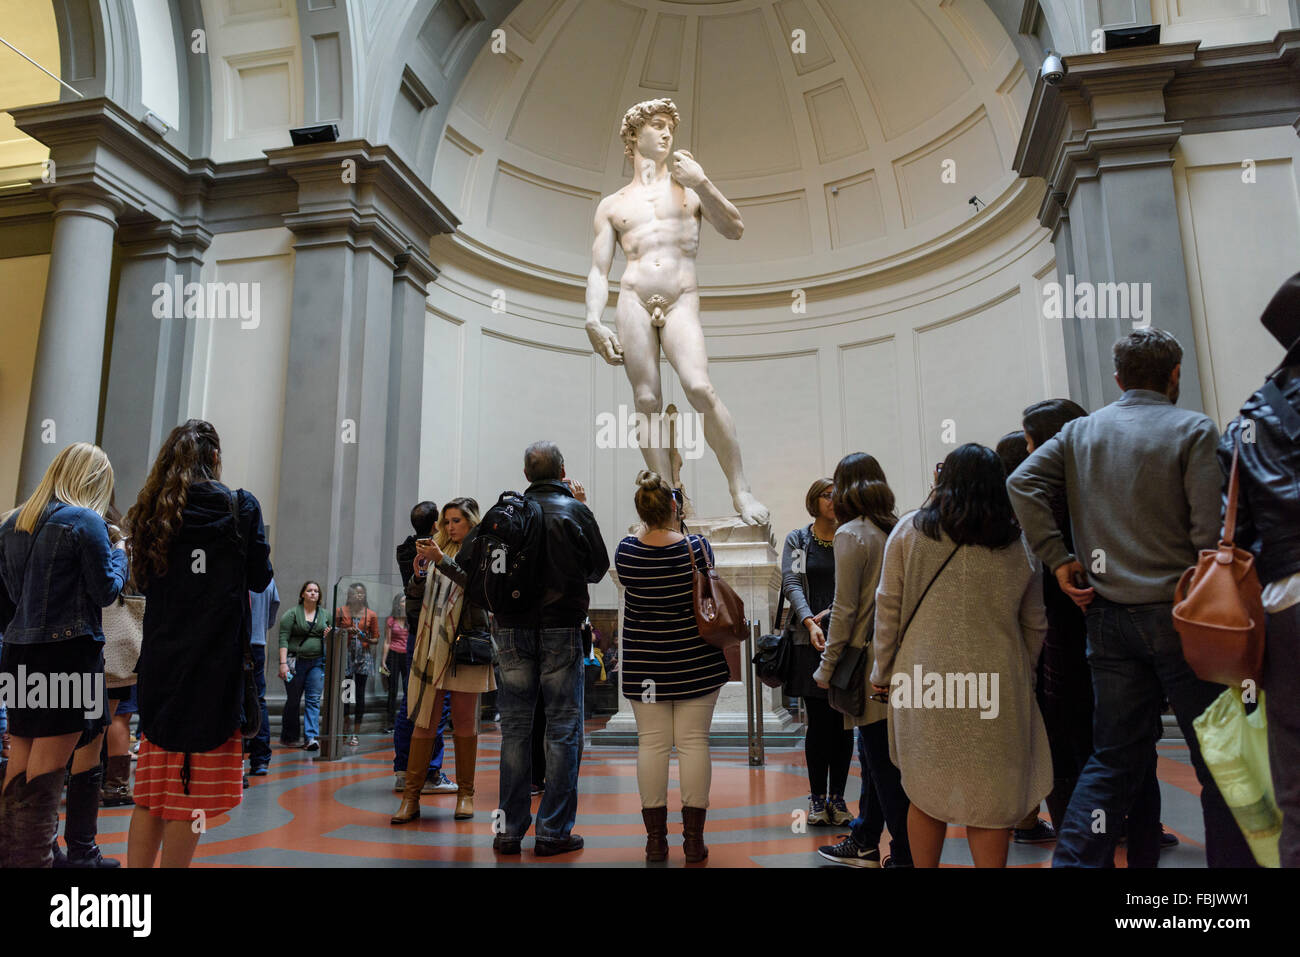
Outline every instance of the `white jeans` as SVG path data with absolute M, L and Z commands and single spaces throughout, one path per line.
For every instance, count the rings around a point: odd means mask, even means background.
M 638 783 L 642 806 L 647 809 L 667 806 L 670 755 L 674 745 L 677 749 L 682 805 L 707 809 L 711 778 L 711 764 L 709 750 L 709 730 L 719 691 L 704 696 L 683 700 L 649 703 L 631 699 L 638 732 Z

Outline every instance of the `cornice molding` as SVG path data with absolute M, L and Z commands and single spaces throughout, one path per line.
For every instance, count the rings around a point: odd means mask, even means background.
M 331 205 L 346 196 L 357 209 L 373 210 L 378 217 L 405 226 L 399 231 L 411 233 L 403 244 L 420 240 L 426 245 L 433 235 L 454 231 L 461 222 L 393 149 L 385 145 L 375 146 L 363 139 L 267 150 L 267 166 L 292 178 L 298 185 L 298 212 L 285 220 L 292 230 L 309 229 L 318 213 L 328 224 Z
M 700 298 L 720 308 L 768 308 L 779 305 L 789 307 L 793 290 L 803 289 L 810 299 L 848 296 L 919 275 L 958 260 L 992 240 L 1023 226 L 1039 204 L 1042 182 L 1015 178 L 986 209 L 932 240 L 887 257 L 835 272 L 801 276 L 783 276 L 780 280 L 741 285 L 699 283 Z M 432 253 L 442 266 L 455 266 L 481 277 L 485 281 L 562 300 L 583 301 L 587 275 L 562 272 L 511 256 L 461 232 L 438 239 Z M 619 285 L 612 281 L 607 305 L 616 303 Z
M 1184 133 L 1300 123 L 1300 30 L 1287 30 L 1268 41 L 1201 49 L 1200 41 L 1166 44 L 1067 57 L 1067 74 L 1058 86 L 1049 86 L 1038 76 L 1012 167 L 1023 176 L 1046 179 L 1050 195 L 1072 196 L 1078 180 L 1099 176 L 1104 169 L 1169 164 L 1172 147 Z M 1059 217 L 1045 199 L 1039 221 L 1053 229 Z M 1121 97 L 1134 101 L 1121 109 Z
M 11 111 L 17 128 L 50 148 L 55 173 L 52 183 L 34 179 L 20 193 L 27 198 L 0 197 L 0 222 L 20 204 L 29 216 L 34 202 L 54 206 L 60 191 L 83 190 L 109 198 L 119 209 L 117 224 L 124 230 L 139 224 L 142 237 L 157 229 L 199 230 L 188 242 L 202 251 L 216 232 L 281 225 L 301 234 L 318 234 L 340 227 L 350 234 L 353 245 L 376 244 L 391 262 L 409 248 L 427 250 L 433 235 L 454 231 L 460 221 L 392 148 L 359 140 L 267 150 L 265 158 L 218 164 L 209 158 L 192 159 L 151 131 L 115 101 L 102 97 L 24 107 Z M 437 271 L 423 251 L 412 269 L 421 274 Z M 344 162 L 355 163 L 354 182 L 343 182 Z

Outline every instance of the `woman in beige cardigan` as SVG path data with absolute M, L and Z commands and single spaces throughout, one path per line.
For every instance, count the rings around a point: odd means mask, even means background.
M 411 653 L 407 697 L 408 715 L 413 724 L 403 801 L 390 823 L 396 825 L 419 819 L 421 794 L 441 712 L 442 693 L 450 691 L 458 794 L 454 820 L 472 819 L 477 748 L 476 717 L 479 693 L 496 690 L 493 666 L 454 664 L 452 646 L 458 631 L 490 631 L 488 611 L 468 602 L 464 592 L 467 576 L 454 558 L 479 520 L 478 504 L 471 498 L 455 498 L 442 507 L 437 536 L 432 541 L 416 540 L 415 574 L 423 578 L 431 564 L 434 570 L 428 577 L 415 642 Z
M 827 689 L 845 648 L 862 648 L 867 658 L 862 677 L 865 707 L 860 714 L 844 717 L 845 728 L 856 728 L 864 792 L 863 811 L 848 834 L 837 844 L 820 847 L 818 853 L 827 860 L 852 866 L 881 867 L 879 844 L 884 823 L 888 823 L 891 840 L 886 866 L 911 867 L 912 861 L 907 835 L 908 802 L 897 767 L 890 761 L 887 724 L 888 706 L 871 700 L 868 679 L 871 672 L 876 590 L 880 577 L 888 534 L 896 526 L 895 497 L 877 460 L 867 453 L 853 453 L 840 460 L 833 477 L 833 505 L 840 524 L 834 538 L 835 592 L 830 628 L 820 665 L 813 676 L 819 686 Z
M 1045 728 L 1034 697 L 1034 671 L 1046 628 L 1040 568 L 1023 539 L 1005 489 L 1002 464 L 992 449 L 968 443 L 947 456 L 931 497 L 921 509 L 904 517 L 889 537 L 876 601 L 875 660 L 871 681 L 889 700 L 890 753 L 910 802 L 908 835 L 916 867 L 938 867 L 947 825 L 965 826 L 975 867 L 1005 867 L 1012 827 L 1041 802 L 1052 786 L 1052 768 Z

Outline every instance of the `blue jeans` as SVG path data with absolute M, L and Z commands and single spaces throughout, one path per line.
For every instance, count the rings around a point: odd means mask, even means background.
M 266 701 L 266 678 L 265 674 L 266 644 L 252 644 L 251 649 L 253 661 L 255 682 L 260 706 L 261 722 L 259 731 L 256 737 L 245 740 L 245 750 L 249 757 L 251 768 L 269 765 L 271 757 L 269 716 Z
M 504 628 L 498 632 L 499 669 L 498 706 L 502 735 L 500 774 L 500 806 L 505 815 L 505 837 L 522 838 L 530 828 L 531 738 L 535 709 L 540 694 L 546 714 L 546 789 L 538 813 L 536 835 L 539 840 L 564 840 L 570 835 L 576 818 L 577 786 L 583 745 L 584 673 L 580 627 L 527 629 Z
M 414 726 L 407 714 L 407 684 L 403 682 L 400 706 L 397 712 L 394 727 L 394 747 L 395 753 L 393 768 L 394 772 L 403 772 L 407 770 L 410 742 Z M 442 711 L 434 740 L 434 748 L 429 764 L 427 778 L 435 781 L 440 777 L 444 754 L 444 731 L 450 716 L 450 693 L 444 693 Z
M 862 784 L 858 805 L 858 815 L 848 824 L 856 842 L 861 846 L 874 847 L 878 845 L 885 825 L 883 810 L 880 805 L 878 796 L 871 780 L 866 744 L 863 734 L 864 726 L 859 726 L 856 731 L 856 749 L 859 762 Z
M 859 758 L 862 763 L 863 787 L 871 792 L 866 813 L 863 818 L 854 822 L 851 835 L 857 846 L 873 849 L 878 848 L 884 823 L 888 824 L 890 832 L 890 853 L 896 865 L 909 866 L 913 865 L 907 829 L 907 820 L 910 803 L 901 783 L 901 774 L 890 758 L 887 719 L 857 728 Z
M 1094 688 L 1094 749 L 1073 791 L 1054 853 L 1053 866 L 1112 867 L 1118 824 L 1132 809 L 1147 776 L 1159 733 L 1162 696 L 1168 699 L 1184 735 L 1201 789 L 1207 862 L 1210 867 L 1254 867 L 1254 859 L 1203 760 L 1192 722 L 1223 692 L 1224 686 L 1198 680 L 1183 657 L 1179 636 L 1173 626 L 1171 603 L 1124 605 L 1096 597 L 1087 610 L 1088 657 Z
M 305 703 L 303 719 L 305 737 L 308 741 L 319 738 L 320 703 L 323 694 L 325 657 L 321 656 L 313 659 L 297 659 L 293 679 L 287 686 L 287 696 L 282 719 L 281 743 L 289 744 L 297 739 L 299 732 L 299 700 L 305 697 Z

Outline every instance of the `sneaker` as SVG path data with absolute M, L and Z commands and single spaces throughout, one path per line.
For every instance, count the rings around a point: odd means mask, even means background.
M 405 772 L 396 772 L 393 791 L 396 793 L 403 793 L 405 789 Z
M 570 834 L 567 838 L 557 839 L 549 839 L 537 838 L 535 842 L 534 854 L 539 857 L 548 857 L 568 853 L 583 849 L 584 841 L 580 835 Z
M 1162 824 L 1162 831 L 1160 841 L 1160 848 L 1162 850 L 1178 846 L 1180 842 L 1177 836 L 1164 829 Z
M 535 796 L 543 794 L 545 790 L 545 783 L 535 784 L 531 785 L 530 794 L 531 796 Z
M 252 776 L 267 776 L 269 773 L 268 766 L 259 764 L 251 767 L 249 774 Z
M 519 855 L 521 852 L 521 839 L 509 837 L 500 834 L 494 837 L 493 844 L 493 848 L 494 852 L 505 855 Z
M 809 799 L 807 822 L 808 826 L 829 826 L 830 822 L 826 806 L 825 798 L 813 794 Z
M 1031 829 L 1014 829 L 1013 842 L 1017 844 L 1036 845 L 1051 843 L 1056 841 L 1057 835 L 1051 824 L 1040 818 Z
M 359 746 L 359 741 L 358 737 L 354 734 L 349 737 L 348 742 L 348 746 L 353 747 Z
M 458 793 L 459 788 L 455 781 L 451 779 L 443 772 L 439 771 L 436 776 L 436 779 L 430 778 L 426 783 L 426 788 L 425 793 Z
M 881 868 L 880 854 L 878 849 L 869 849 L 860 848 L 849 836 L 839 843 L 820 847 L 817 853 L 825 859 L 834 863 L 857 867 L 874 868 Z
M 320 749 L 320 745 L 318 739 L 312 737 L 303 748 L 309 752 L 318 752 Z
M 849 824 L 854 820 L 854 816 L 850 813 L 842 796 L 832 794 L 827 801 L 827 814 L 831 825 L 838 826 Z
M 913 869 L 915 865 L 907 864 L 897 863 L 892 855 L 885 858 L 882 865 L 883 868 L 902 869 Z

